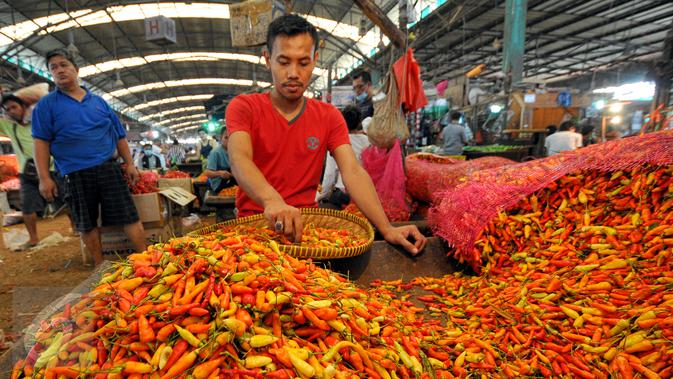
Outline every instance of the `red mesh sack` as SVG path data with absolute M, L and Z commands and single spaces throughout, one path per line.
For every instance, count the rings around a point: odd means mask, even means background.
M 409 220 L 410 214 L 410 210 L 405 199 L 406 193 L 406 178 L 403 165 L 401 148 L 398 140 L 389 151 L 384 149 L 373 146 L 369 147 L 362 152 L 362 165 L 372 178 L 378 195 L 386 214 L 391 221 L 405 221 Z
M 490 252 L 486 249 L 474 248 L 480 234 L 505 211 L 510 210 L 530 195 L 546 187 L 536 198 L 550 192 L 555 192 L 564 195 L 580 196 L 578 190 L 570 190 L 562 185 L 568 180 L 568 175 L 581 173 L 576 180 L 583 183 L 585 177 L 582 173 L 594 175 L 595 172 L 612 173 L 609 178 L 622 171 L 633 171 L 646 165 L 661 166 L 673 164 L 673 131 L 662 131 L 641 136 L 626 138 L 567 152 L 543 159 L 476 172 L 467 177 L 465 183 L 438 193 L 436 202 L 429 212 L 429 222 L 436 235 L 446 240 L 454 249 L 452 253 L 458 259 L 471 265 L 476 272 L 481 271 L 484 260 L 488 260 Z M 608 189 L 588 189 L 595 192 L 614 191 L 616 195 L 630 180 L 618 182 Z M 526 231 L 512 230 L 507 226 L 507 231 L 515 236 Z M 491 235 L 489 241 L 497 247 L 498 240 Z M 576 220 L 576 224 L 580 225 L 584 221 Z M 637 204 L 637 199 L 633 198 L 633 204 Z M 569 195 L 567 191 L 575 191 Z M 534 212 L 532 204 L 530 212 Z
M 406 166 L 408 182 L 407 190 L 411 196 L 418 200 L 430 203 L 433 199 L 435 193 L 458 185 L 469 175 L 477 171 L 515 163 L 514 161 L 499 157 L 485 157 L 467 161 L 460 161 L 444 157 L 430 156 L 432 157 L 411 155 L 406 158 Z

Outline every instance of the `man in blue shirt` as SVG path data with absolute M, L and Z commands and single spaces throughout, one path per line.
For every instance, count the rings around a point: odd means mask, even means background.
M 130 152 L 125 131 L 115 113 L 103 99 L 80 86 L 78 80 L 78 68 L 69 52 L 58 48 L 46 54 L 47 66 L 54 79 L 57 89 L 39 101 L 32 115 L 35 159 L 40 182 L 40 192 L 47 201 L 51 201 L 57 193 L 57 186 L 49 175 L 49 156 L 53 156 L 58 170 L 65 178 L 66 198 L 70 207 L 76 230 L 80 232 L 83 242 L 92 254 L 96 265 L 103 262 L 98 224 L 100 206 L 102 226 L 123 225 L 125 232 L 137 251 L 143 251 L 145 247 L 144 230 L 116 157 L 121 156 L 127 164 L 126 172 L 132 181 L 137 181 L 139 176 Z
M 208 156 L 208 160 L 206 169 L 204 173 L 209 179 L 211 189 L 215 194 L 219 193 L 222 189 L 233 186 L 236 182 L 231 173 L 231 166 L 226 148 L 228 139 L 227 131 L 222 127 L 220 144 L 212 150 Z

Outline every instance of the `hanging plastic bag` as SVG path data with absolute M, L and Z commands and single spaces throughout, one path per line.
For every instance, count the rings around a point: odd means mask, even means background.
M 394 75 L 396 79 L 399 96 L 398 99 L 398 105 L 403 105 L 405 112 L 413 112 L 426 106 L 428 101 L 424 91 L 423 84 L 420 75 L 420 67 L 414 57 L 412 49 L 408 48 L 405 54 L 393 64 Z
M 406 201 L 406 178 L 404 170 L 402 153 L 399 140 L 397 141 L 389 151 L 373 146 L 366 149 L 362 152 L 362 160 L 363 166 L 371 176 L 375 186 L 376 190 L 385 212 L 390 221 L 405 221 L 409 220 L 410 214 L 409 206 Z
M 382 100 L 374 101 L 374 114 L 367 130 L 367 134 L 372 145 L 382 148 L 387 149 L 391 148 L 397 140 L 405 141 L 410 135 L 405 119 L 398 104 L 398 98 L 397 87 L 394 76 L 389 74 L 386 83 L 385 91 L 386 95 Z

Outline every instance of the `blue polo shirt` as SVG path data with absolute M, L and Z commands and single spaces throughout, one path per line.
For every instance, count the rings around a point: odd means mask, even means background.
M 32 115 L 32 136 L 36 138 L 50 143 L 50 152 L 60 173 L 64 175 L 77 171 L 99 165 L 113 157 L 115 152 L 118 140 L 126 136 L 126 132 L 111 107 L 99 96 L 93 94 L 85 88 L 87 93 L 80 102 L 58 89 L 43 97 L 37 104 Z

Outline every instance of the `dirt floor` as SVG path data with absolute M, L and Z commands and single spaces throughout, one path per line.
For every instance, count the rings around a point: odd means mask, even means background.
M 82 262 L 79 237 L 70 233 L 69 219 L 65 216 L 60 216 L 54 219 L 38 220 L 38 233 L 41 240 L 55 232 L 62 234 L 68 240 L 56 246 L 46 248 L 36 251 L 13 252 L 3 246 L 0 250 L 0 328 L 4 331 L 7 338 L 11 340 L 25 327 L 30 323 L 32 319 L 43 307 L 71 289 L 91 274 L 93 267 L 85 267 Z M 14 229 L 25 229 L 23 224 L 3 228 L 7 231 Z
M 5 337 L 10 342 L 20 336 L 21 332 L 45 306 L 67 293 L 93 273 L 93 267 L 83 265 L 79 236 L 70 233 L 69 219 L 65 216 L 60 216 L 54 219 L 38 220 L 38 233 L 41 240 L 56 231 L 68 239 L 56 246 L 46 248 L 36 251 L 13 252 L 6 248 L 0 239 L 0 329 L 4 331 Z M 202 226 L 214 222 L 214 217 L 202 217 Z M 5 231 L 24 228 L 23 223 L 4 228 Z M 106 256 L 105 259 L 116 259 L 116 256 Z M 0 354 L 4 351 L 0 347 Z

